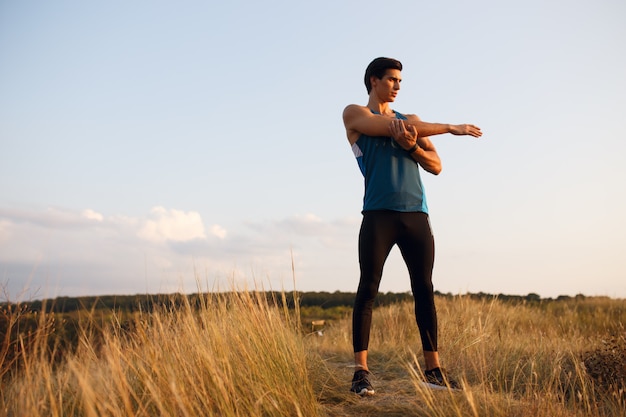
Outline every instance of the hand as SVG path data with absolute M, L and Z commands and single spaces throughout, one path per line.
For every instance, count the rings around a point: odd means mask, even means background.
M 389 128 L 390 133 L 393 138 L 399 146 L 406 150 L 410 149 L 417 143 L 418 133 L 416 129 L 413 125 L 405 124 L 404 120 L 395 119 L 391 121 Z
M 468 124 L 461 124 L 459 125 L 450 125 L 450 133 L 454 135 L 469 135 L 475 137 L 482 137 L 482 132 L 480 128 L 474 125 Z

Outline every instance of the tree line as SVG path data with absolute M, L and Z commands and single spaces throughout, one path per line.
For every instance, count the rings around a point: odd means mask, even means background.
M 77 311 L 84 311 L 111 310 L 119 312 L 149 312 L 158 307 L 176 307 L 188 303 L 193 306 L 212 298 L 223 297 L 229 293 L 201 293 L 187 294 L 176 293 L 172 294 L 162 294 L 110 295 L 73 297 L 63 296 L 51 299 L 28 301 L 19 303 L 19 308 L 31 312 L 60 313 L 69 313 Z M 356 293 L 352 292 L 286 292 L 266 291 L 261 293 L 269 301 L 281 307 L 293 308 L 297 299 L 299 307 L 318 307 L 324 309 L 339 307 L 352 307 Z M 481 292 L 461 295 L 475 299 L 488 300 L 497 299 L 504 302 L 521 303 L 538 303 L 544 301 L 562 301 L 574 299 L 585 299 L 584 295 L 579 294 L 574 297 L 563 295 L 556 298 L 542 298 L 536 293 L 521 295 L 491 294 Z M 381 306 L 413 300 L 410 292 L 397 293 L 391 292 L 381 292 L 377 297 L 375 305 Z M 449 293 L 443 293 L 436 291 L 435 296 L 451 298 L 460 296 Z M 18 304 L 5 302 L 0 304 L 0 308 L 4 309 L 18 306 Z

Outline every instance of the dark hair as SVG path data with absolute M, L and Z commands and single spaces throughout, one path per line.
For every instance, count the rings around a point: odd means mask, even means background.
M 382 79 L 388 69 L 393 69 L 402 70 L 402 66 L 401 62 L 392 58 L 380 57 L 373 60 L 368 66 L 365 72 L 364 82 L 368 93 L 368 95 L 371 91 L 371 77 L 374 76 L 379 79 Z

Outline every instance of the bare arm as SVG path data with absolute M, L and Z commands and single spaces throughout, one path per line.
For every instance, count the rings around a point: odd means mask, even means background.
M 343 115 L 343 119 L 348 139 L 351 145 L 355 143 L 361 134 L 365 134 L 369 136 L 388 136 L 390 123 L 396 117 L 391 117 L 373 114 L 367 107 L 353 104 L 347 106 L 344 110 Z M 420 138 L 436 135 L 448 133 L 455 135 L 469 135 L 475 137 L 481 137 L 482 133 L 479 127 L 471 124 L 462 124 L 458 125 L 424 122 L 417 115 L 405 115 L 409 124 L 413 125 L 416 129 Z
M 400 119 L 392 120 L 389 130 L 392 136 L 399 146 L 407 151 L 411 151 L 410 155 L 424 170 L 438 176 L 442 169 L 442 164 L 439 156 L 434 146 L 428 137 L 420 137 L 416 128 L 412 124 L 407 124 Z
M 351 145 L 355 143 L 361 134 L 372 136 L 389 136 L 389 130 L 390 122 L 396 118 L 374 114 L 366 107 L 353 104 L 347 106 L 344 110 L 343 115 L 343 119 L 348 139 Z
M 482 136 L 482 132 L 480 128 L 471 124 L 461 124 L 455 125 L 451 124 L 431 123 L 422 121 L 418 116 L 412 114 L 408 115 L 405 115 L 409 124 L 413 125 L 417 129 L 419 137 L 425 137 L 442 134 L 450 133 L 454 135 L 469 135 L 477 138 Z

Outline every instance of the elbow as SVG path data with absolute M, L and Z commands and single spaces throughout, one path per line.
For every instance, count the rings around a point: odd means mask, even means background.
M 428 170 L 431 174 L 435 175 L 439 175 L 440 174 L 442 170 L 442 165 L 440 164 L 438 164 L 432 167 Z

